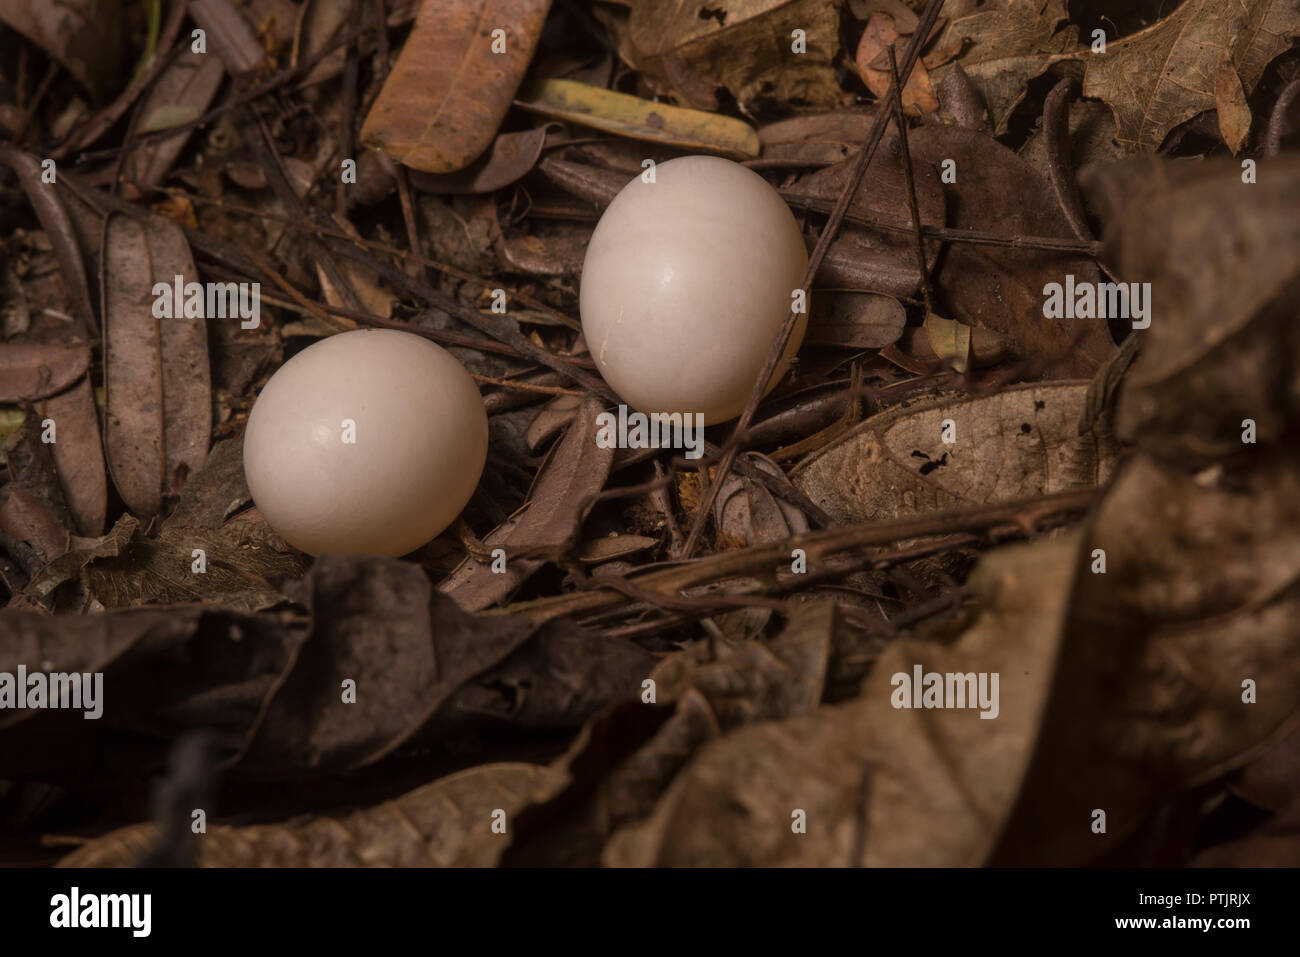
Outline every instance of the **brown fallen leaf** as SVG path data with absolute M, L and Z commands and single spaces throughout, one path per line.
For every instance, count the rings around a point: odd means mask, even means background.
M 820 292 L 811 299 L 810 316 L 804 342 L 809 345 L 829 345 L 855 349 L 880 349 L 897 341 L 904 331 L 906 320 L 906 313 L 901 303 L 895 298 L 867 293 L 835 292 Z
M 1070 378 L 1090 376 L 1115 349 L 1106 318 L 1047 318 L 1044 314 L 1044 288 L 1050 283 L 1066 283 L 1066 275 L 1074 275 L 1076 283 L 1101 281 L 1096 264 L 1083 255 L 957 243 L 948 247 L 933 280 L 951 318 L 973 327 L 984 327 L 997 333 L 1029 366 L 1029 376 Z M 1027 163 L 986 134 L 957 127 L 929 125 L 914 131 L 910 137 L 911 156 L 919 171 L 936 171 L 951 160 L 957 181 L 946 186 L 949 227 L 980 229 L 1008 236 L 1023 235 L 1072 237 L 1071 228 L 1049 183 Z
M 530 85 L 521 92 L 520 107 L 541 115 L 614 133 L 620 136 L 688 150 L 715 153 L 737 159 L 748 159 L 758 155 L 759 146 L 756 132 L 744 121 L 703 110 L 678 107 L 569 80 L 549 79 Z
M 25 343 L 10 342 L 0 344 L 0 402 L 17 403 L 45 398 L 65 390 L 85 374 L 89 366 L 90 355 L 87 345 L 78 342 L 64 343 Z
M 1002 0 L 953 19 L 935 44 L 941 48 L 959 46 L 964 50 L 951 64 L 934 69 L 934 78 L 941 83 L 959 65 L 981 96 L 988 110 L 995 136 L 1006 132 L 1011 115 L 1024 98 L 1027 85 L 1055 63 L 1082 57 L 1083 51 L 1078 48 L 1078 28 L 1072 25 L 1061 28 L 1068 18 L 1066 0 Z
M 259 42 L 253 27 L 245 16 L 243 8 L 230 0 L 191 0 L 189 5 L 191 17 L 198 26 L 205 30 L 211 50 L 224 64 L 227 70 L 233 75 L 249 72 L 257 68 L 266 52 Z
M 545 864 L 597 865 L 602 845 L 618 827 L 646 818 L 671 780 L 701 746 L 725 728 L 812 712 L 822 696 L 829 654 L 839 622 L 834 604 L 820 601 L 795 608 L 784 631 L 766 644 L 761 641 L 700 643 L 667 658 L 652 672 L 654 699 L 621 704 L 592 718 L 553 769 L 562 773 L 549 792 L 519 814 L 514 839 L 500 861 L 505 866 Z
M 837 521 L 845 524 L 881 521 L 931 510 L 1032 498 L 1073 488 L 1098 486 L 1106 481 L 1118 454 L 1115 440 L 1101 428 L 1080 436 L 1076 430 L 1089 384 L 1085 382 L 1057 382 L 1016 386 L 991 396 L 951 399 L 878 413 L 792 470 L 791 481 Z M 945 422 L 950 422 L 952 443 L 944 443 Z
M 782 161 L 794 165 L 830 165 L 850 158 L 867 136 L 875 113 L 867 110 L 844 110 L 804 114 L 763 125 L 758 131 L 762 159 L 766 161 Z
M 629 556 L 652 548 L 659 544 L 659 540 L 642 535 L 630 534 L 618 534 L 590 540 L 584 543 L 578 554 L 579 560 L 585 564 L 596 564 Z
M 755 480 L 733 472 L 726 478 L 714 503 L 715 524 L 726 541 L 752 545 L 781 540 L 809 530 L 807 518 L 799 509 L 782 500 L 778 500 L 768 488 Z M 789 481 L 781 467 L 760 453 L 748 452 L 741 456 L 748 464 L 775 478 L 778 483 L 788 487 Z
M 1213 781 L 1254 758 L 1265 744 L 1291 730 L 1300 705 L 1300 635 L 1293 624 L 1300 613 L 1300 542 L 1275 530 L 1300 526 L 1300 459 L 1288 448 L 1258 455 L 1249 472 L 1215 488 L 1142 454 L 1120 473 L 1086 530 L 1082 570 L 1075 580 L 1061 659 L 1030 772 L 992 863 L 1063 866 L 1093 861 L 1138 829 L 1169 795 Z M 1106 811 L 1106 832 L 1094 832 L 1095 808 Z M 1104 556 L 1105 574 L 1097 572 L 1098 555 Z
M 846 222 L 831 245 L 817 275 L 817 284 L 868 291 L 891 296 L 911 296 L 919 288 L 920 280 L 914 242 L 909 233 L 873 227 L 867 223 L 891 224 L 897 227 L 911 225 L 905 178 L 896 140 L 883 144 L 873 159 L 848 211 L 858 221 Z M 805 176 L 780 192 L 792 205 L 829 213 L 844 187 L 856 160 L 849 159 Z M 937 167 L 928 168 L 915 164 L 918 207 L 923 225 L 938 225 L 944 222 L 944 192 Z M 926 247 L 927 263 L 932 269 L 939 251 L 937 242 Z
M 492 192 L 515 182 L 531 171 L 540 156 L 547 137 L 547 126 L 536 129 L 498 134 L 485 153 L 467 167 L 454 173 L 436 174 L 416 170 L 411 173 L 410 183 L 418 189 L 428 192 L 446 194 L 471 194 Z
M 499 763 L 479 766 L 444 777 L 385 802 L 342 817 L 318 817 L 292 824 L 241 827 L 211 825 L 198 844 L 198 867 L 490 867 L 508 838 L 493 830 L 494 815 L 503 810 L 508 834 L 516 811 L 535 794 L 548 788 L 556 774 L 543 766 L 521 763 Z M 88 843 L 60 860 L 59 867 L 133 867 L 155 843 L 159 831 L 156 824 L 141 824 L 120 829 Z
M 136 132 L 142 134 L 193 121 L 203 115 L 210 105 L 226 74 L 220 58 L 187 50 L 163 71 L 140 108 L 140 122 Z M 145 142 L 127 155 L 123 174 L 127 182 L 143 187 L 156 186 L 162 182 L 193 133 L 190 128 L 173 136 Z
M 969 584 L 978 597 L 979 615 L 954 644 L 902 639 L 886 647 L 857 699 L 781 720 L 748 725 L 706 744 L 674 780 L 647 819 L 621 827 L 608 842 L 601 857 L 606 866 L 973 866 L 985 859 L 1013 803 L 1043 707 L 1058 648 L 1058 629 L 1075 563 L 1076 537 L 1001 549 L 984 557 Z M 898 710 L 899 678 L 910 683 L 916 668 L 925 673 L 998 674 L 997 721 L 981 721 L 979 707 Z M 806 830 L 795 829 L 802 814 Z
M 1219 0 L 1187 0 L 1166 17 L 1141 31 L 1109 44 L 1106 53 L 1088 57 L 1083 95 L 1104 100 L 1115 113 L 1118 143 L 1132 151 L 1156 151 L 1174 127 L 1219 104 L 1216 93 L 1221 86 L 1231 115 L 1229 132 L 1236 137 L 1245 118 L 1239 113 L 1245 106 L 1231 90 L 1235 82 L 1222 71 L 1228 68 L 1236 72 L 1236 82 L 1247 96 L 1257 85 L 1269 63 L 1289 47 L 1291 39 L 1300 34 L 1300 7 L 1292 0 L 1243 0 L 1227 4 Z
M 494 573 L 491 562 L 468 557 L 438 587 L 467 611 L 479 611 L 501 601 L 546 562 L 541 558 L 509 556 L 516 549 L 558 549 L 573 541 L 594 495 L 603 488 L 614 459 L 614 448 L 602 449 L 596 444 L 597 417 L 605 407 L 601 399 L 589 395 L 577 413 L 562 440 L 555 445 L 537 477 L 525 506 L 482 540 L 488 548 L 502 548 L 506 554 L 506 572 Z
M 501 125 L 530 61 L 551 4 L 548 0 L 423 0 L 414 27 L 361 129 L 362 144 L 382 151 L 403 164 L 429 173 L 444 174 L 464 169 L 487 150 Z
M 105 415 L 105 450 L 114 483 L 129 508 L 142 517 L 152 516 L 162 508 L 162 497 L 183 482 L 185 475 L 202 467 L 208 451 L 211 426 L 211 404 L 206 325 L 203 316 L 155 317 L 155 283 L 164 283 L 168 300 L 174 299 L 175 282 L 197 282 L 198 274 L 181 228 L 159 217 L 145 222 L 112 215 L 106 227 L 102 269 L 104 316 Z
M 892 16 L 884 13 L 876 13 L 868 21 L 857 47 L 854 62 L 858 73 L 869 90 L 882 102 L 886 101 L 892 82 L 891 74 L 885 54 L 888 44 L 898 44 L 900 33 Z M 932 114 L 939 108 L 925 64 L 918 62 L 903 89 L 902 98 L 904 108 L 919 115 Z
M 835 0 L 718 0 L 710 5 L 661 3 L 656 0 L 618 0 L 620 6 L 629 7 L 626 19 L 598 7 L 597 11 L 618 41 L 620 57 L 662 93 L 676 95 L 697 108 L 718 110 L 721 96 L 732 98 L 748 112 L 768 101 L 783 105 L 792 101 L 813 107 L 840 107 L 851 99 L 835 82 L 834 64 L 839 45 L 840 4 Z M 792 31 L 803 30 L 805 50 L 795 52 Z
M 76 78 L 97 99 L 103 99 L 121 85 L 126 54 L 125 20 L 116 0 L 64 0 L 58 4 L 38 0 L 15 0 L 0 6 L 0 19 L 46 51 Z
M 29 546 L 34 552 L 33 559 L 42 566 L 65 552 L 69 546 L 70 538 L 67 528 L 61 524 L 53 510 L 34 495 L 13 484 L 0 488 L 0 532 L 21 545 Z
M 580 276 L 593 229 L 591 224 L 561 222 L 540 225 L 538 234 L 501 238 L 496 247 L 498 257 L 503 267 L 509 271 L 535 276 L 550 276 L 574 278 Z
M 321 558 L 304 579 L 285 588 L 312 616 L 311 631 L 290 672 L 269 703 L 265 720 L 240 760 L 239 773 L 252 778 L 281 778 L 338 771 L 376 761 L 412 736 L 462 684 L 502 660 L 532 635 L 533 627 L 517 618 L 474 619 L 435 591 L 420 567 L 399 560 L 352 557 Z
M 1232 161 L 1188 167 L 1166 161 L 1134 160 L 1109 172 L 1123 182 L 1132 174 L 1148 185 L 1146 195 L 1132 195 L 1107 232 L 1108 255 L 1123 276 L 1152 282 L 1152 327 L 1140 333 L 1145 343 L 1121 391 L 1115 426 L 1122 437 L 1139 442 L 1159 458 L 1193 469 L 1220 463 L 1249 463 L 1259 447 L 1285 443 L 1298 409 L 1294 372 L 1300 362 L 1300 339 L 1294 319 L 1300 300 L 1300 231 L 1294 211 L 1300 204 L 1300 159 L 1282 156 L 1271 159 L 1269 176 L 1250 186 L 1242 186 L 1240 167 Z M 1253 426 L 1256 444 L 1243 444 L 1243 432 Z
M 525 439 L 530 452 L 537 453 L 572 421 L 582 403 L 582 397 L 565 395 L 557 397 L 541 406 L 527 428 Z
M 53 446 L 53 454 L 63 495 L 80 535 L 94 537 L 102 533 L 107 513 L 107 479 L 99 416 L 90 379 L 88 375 L 70 389 L 45 399 L 37 404 L 38 414 L 56 423 L 58 439 Z

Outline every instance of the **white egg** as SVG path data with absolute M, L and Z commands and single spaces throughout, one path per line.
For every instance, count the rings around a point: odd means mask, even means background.
M 402 555 L 432 540 L 455 520 L 476 488 L 486 460 L 489 422 L 478 388 L 463 366 L 443 348 L 415 334 L 388 330 L 358 330 L 323 338 L 290 359 L 267 382 L 249 416 L 244 441 L 244 469 L 252 498 L 269 524 L 290 544 L 310 554 Z
M 726 159 L 692 155 L 657 164 L 652 183 L 643 174 L 627 184 L 604 212 L 589 243 L 581 280 L 580 306 L 584 335 L 596 365 L 612 389 L 631 407 L 646 413 L 702 413 L 707 424 L 738 416 L 753 388 L 771 344 L 790 309 L 807 264 L 807 253 L 796 219 L 778 193 L 759 174 Z M 806 326 L 806 310 L 798 321 L 768 389 L 778 381 L 801 344 Z

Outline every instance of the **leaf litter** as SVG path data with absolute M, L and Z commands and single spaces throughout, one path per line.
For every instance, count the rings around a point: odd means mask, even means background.
M 271 30 L 233 0 L 210 0 L 173 14 L 146 55 L 134 31 L 86 44 L 103 4 L 71 3 L 71 33 L 29 3 L 4 16 L 26 54 L 4 68 L 0 107 L 3 279 L 0 676 L 26 671 L 100 673 L 110 691 L 101 721 L 51 709 L 0 710 L 0 861 L 53 865 L 62 851 L 42 835 L 77 833 L 67 867 L 165 862 L 218 866 L 1296 864 L 1298 649 L 1296 645 L 1298 488 L 1300 183 L 1287 116 L 1300 14 L 1289 0 L 1188 1 L 1147 21 L 1115 4 L 1103 51 L 1062 1 L 722 0 L 705 8 L 622 0 L 580 17 L 571 3 L 424 0 L 396 19 L 319 4 Z M 797 363 L 745 421 L 711 427 L 705 459 L 596 445 L 597 417 L 618 401 L 596 373 L 576 319 L 582 255 L 600 211 L 644 166 L 692 152 L 740 159 L 781 191 L 817 260 L 808 333 Z M 303 556 L 270 529 L 243 483 L 242 432 L 259 389 L 283 360 L 317 338 L 360 325 L 409 329 L 446 345 L 479 377 L 493 437 L 483 481 L 455 527 L 402 559 Z M 262 283 L 262 323 L 155 317 L 152 288 L 175 278 Z M 1075 302 L 1050 315 L 1044 300 L 1069 277 L 1070 289 L 1149 283 L 1150 327 Z M 1192 787 L 1256 810 L 1225 825 L 1194 808 L 1186 833 L 1149 838 Z M 900 707 L 898 696 L 929 673 L 972 677 L 965 707 Z M 123 771 L 163 780 L 157 798 L 94 802 Z M 211 803 L 209 832 L 193 840 L 172 807 L 191 788 Z M 189 20 L 208 31 L 214 58 L 190 51 Z M 22 805 L 24 788 L 59 787 L 51 804 Z M 272 808 L 255 804 L 258 781 L 284 790 Z M 1100 836 L 1086 822 L 1097 806 L 1111 819 Z M 500 809 L 511 822 L 505 840 L 488 829 Z M 357 154 L 355 183 L 338 165 Z

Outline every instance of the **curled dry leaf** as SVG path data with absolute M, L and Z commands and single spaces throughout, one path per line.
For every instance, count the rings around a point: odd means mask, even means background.
M 164 283 L 168 300 L 174 300 L 176 282 L 195 282 L 198 274 L 180 226 L 159 217 L 142 222 L 116 214 L 107 221 L 103 254 L 105 405 L 105 447 L 112 478 L 126 505 L 139 516 L 152 516 L 161 509 L 163 495 L 182 483 L 186 475 L 201 468 L 207 455 L 211 428 L 211 401 L 206 328 L 204 314 L 155 317 L 155 283 Z
M 814 107 L 838 107 L 850 100 L 835 80 L 834 63 L 839 47 L 840 3 L 836 0 L 717 0 L 711 4 L 663 3 L 658 0 L 618 0 L 631 9 L 626 20 L 606 15 L 606 21 L 619 41 L 619 55 L 661 93 L 676 95 L 691 105 L 708 110 L 719 109 L 721 95 L 733 98 L 745 110 L 769 100 L 783 105 L 792 102 Z M 795 30 L 803 31 L 804 49 L 796 53 L 792 37 Z
M 548 79 L 529 86 L 521 94 L 520 106 L 541 115 L 598 129 L 626 137 L 696 151 L 715 153 L 737 159 L 750 159 L 759 154 L 757 133 L 746 122 L 718 114 L 664 104 L 570 80 Z
M 791 504 L 777 498 L 763 484 L 734 472 L 727 477 L 714 503 L 715 524 L 726 540 L 752 545 L 776 541 L 807 531 L 809 527 L 806 516 Z M 787 488 L 790 483 L 781 468 L 765 456 L 749 451 L 740 457 L 752 466 L 771 476 Z
M 1087 382 L 1058 382 L 1017 386 L 991 396 L 953 399 L 919 406 L 897 407 L 873 417 L 798 466 L 791 474 L 792 482 L 836 520 L 846 524 L 879 521 L 927 511 L 1028 499 L 1074 488 L 1095 487 L 1105 482 L 1116 461 L 1117 443 L 1101 426 L 1080 436 L 1077 429 L 1088 387 Z M 956 441 L 945 443 L 945 433 Z
M 453 173 L 468 166 L 490 147 L 532 57 L 552 0 L 423 0 L 413 29 L 361 129 L 362 142 L 415 169 L 437 174 Z
M 444 777 L 393 799 L 339 818 L 319 817 L 292 824 L 245 827 L 211 825 L 199 846 L 198 867 L 474 867 L 492 865 L 503 841 L 492 829 L 494 812 L 504 810 L 509 822 L 531 796 L 549 787 L 556 773 L 542 766 L 522 763 L 500 763 L 479 766 Z M 124 867 L 134 865 L 155 843 L 158 825 L 144 824 L 119 829 L 91 842 L 63 858 L 59 867 Z
M 1229 4 L 1218 0 L 1187 0 L 1165 18 L 1139 32 L 1109 44 L 1106 53 L 1089 57 L 1084 84 L 1084 96 L 1102 99 L 1114 110 L 1118 142 L 1131 151 L 1156 151 L 1174 127 L 1221 104 L 1229 111 L 1227 133 L 1236 139 L 1249 124 L 1249 110 L 1243 96 L 1253 91 L 1269 63 L 1290 46 L 1290 40 L 1300 34 L 1300 5 L 1293 0 L 1241 0 Z M 1240 141 L 1228 145 L 1238 149 Z
M 830 649 L 840 620 L 832 603 L 810 603 L 793 610 L 788 626 L 768 644 L 759 641 L 702 643 L 666 658 L 651 674 L 656 702 L 636 701 L 606 710 L 589 721 L 564 757 L 553 766 L 562 776 L 549 793 L 518 814 L 512 845 L 501 858 L 504 865 L 554 864 L 597 865 L 602 846 L 617 827 L 646 818 L 674 777 L 700 747 L 723 730 L 752 722 L 779 719 L 812 711 L 821 699 Z
M 1059 29 L 1068 18 L 1066 0 L 1005 0 L 953 20 L 936 42 L 938 49 L 960 47 L 963 51 L 952 63 L 934 70 L 935 78 L 942 83 L 959 65 L 984 100 L 996 136 L 1005 133 L 1012 113 L 1024 98 L 1027 84 L 1059 61 L 1079 58 L 1084 54 L 1078 48 L 1076 26 Z

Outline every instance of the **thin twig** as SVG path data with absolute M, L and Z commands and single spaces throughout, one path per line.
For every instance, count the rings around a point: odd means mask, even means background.
M 764 573 L 789 566 L 794 548 L 804 549 L 809 567 L 833 555 L 904 540 L 957 534 L 965 532 L 991 534 L 1001 530 L 1016 530 L 1029 535 L 1049 520 L 1084 512 L 1096 499 L 1097 489 L 1089 488 L 1063 492 L 1031 499 L 964 510 L 931 514 L 886 522 L 849 526 L 804 533 L 776 542 L 740 550 L 719 553 L 663 569 L 650 570 L 631 579 L 637 587 L 668 594 L 727 578 Z M 480 614 L 519 614 L 538 624 L 561 616 L 593 614 L 624 605 L 623 595 L 602 589 L 594 582 L 596 590 L 523 602 L 485 611 Z
M 898 133 L 908 201 L 914 239 L 921 293 L 927 316 L 934 312 L 921 227 L 919 207 L 917 199 L 914 175 L 908 143 L 908 129 L 902 101 L 894 44 L 890 43 L 887 48 L 892 80 L 891 87 L 895 125 Z

